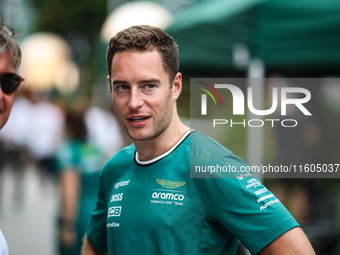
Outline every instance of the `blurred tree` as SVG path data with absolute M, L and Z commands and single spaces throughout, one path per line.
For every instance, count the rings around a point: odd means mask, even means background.
M 97 61 L 96 54 L 99 37 L 99 33 L 102 25 L 106 17 L 107 12 L 106 7 L 106 1 L 101 0 L 97 1 L 89 0 L 84 0 L 80 2 L 76 0 L 51 0 L 47 1 L 43 0 L 31 0 L 32 4 L 36 11 L 35 19 L 36 19 L 35 31 L 49 31 L 63 36 L 69 43 L 72 49 L 73 57 L 80 68 L 81 72 L 81 92 L 89 96 L 91 96 L 93 80 L 97 69 Z
M 84 0 L 80 3 L 76 0 L 51 0 L 47 1 L 43 0 L 31 0 L 34 7 L 37 7 L 37 18 L 36 22 L 38 30 L 47 30 L 62 34 L 67 33 L 70 31 L 75 31 L 78 33 L 84 33 L 91 37 L 97 37 L 102 24 L 106 16 L 106 1 L 100 1 Z

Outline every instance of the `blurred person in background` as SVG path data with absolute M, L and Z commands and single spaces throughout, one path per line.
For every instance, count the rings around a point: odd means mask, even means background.
M 14 34 L 14 30 L 7 26 L 3 24 L 3 20 L 0 14 L 0 84 L 1 82 L 0 91 L 0 129 L 5 125 L 9 117 L 10 113 L 14 100 L 14 93 L 15 91 L 23 80 L 19 75 L 15 73 L 20 64 L 21 60 L 21 51 L 18 45 L 13 38 Z M 0 228 L 0 254 L 5 255 L 9 254 L 7 244 L 5 239 Z
M 95 205 L 97 190 L 97 182 L 100 169 L 104 160 L 102 152 L 95 146 L 87 141 L 87 129 L 84 120 L 84 109 L 70 109 L 66 114 L 65 138 L 56 154 L 56 165 L 59 176 L 61 192 L 61 212 L 59 224 L 59 255 L 79 255 L 81 251 L 82 239 L 84 235 L 88 220 Z
M 106 158 L 108 158 L 113 154 L 123 148 L 125 144 L 125 140 L 121 130 L 121 128 L 113 112 L 112 107 L 109 111 L 97 105 L 93 105 L 88 108 L 85 114 L 85 122 L 88 129 L 88 137 L 90 142 L 94 144 L 99 148 L 100 148 L 105 155 Z M 108 129 L 111 132 L 107 132 Z
M 31 101 L 31 109 L 30 124 L 28 130 L 29 135 L 26 136 L 26 146 L 35 162 L 43 184 L 48 184 L 48 181 L 54 181 L 53 170 L 53 166 L 54 156 L 62 138 L 63 129 L 65 124 L 64 106 L 56 103 L 54 92 L 52 91 L 41 92 L 37 91 L 32 91 L 30 99 Z
M 0 210 L 4 213 L 8 215 L 14 210 L 23 214 L 29 208 L 28 197 L 30 193 L 27 190 L 32 182 L 27 182 L 26 178 L 34 177 L 39 183 L 36 188 L 43 189 L 42 192 L 36 190 L 43 199 L 48 199 L 50 192 L 54 193 L 52 189 L 56 188 L 56 183 L 55 172 L 53 172 L 53 159 L 57 147 L 61 140 L 65 116 L 63 108 L 53 101 L 49 101 L 51 97 L 47 99 L 46 96 L 26 85 L 21 87 L 16 91 L 15 101 L 12 108 L 10 118 L 0 133 L 0 145 L 3 158 L 1 163 L 2 169 L 0 180 L 0 187 L 2 191 L 0 198 Z M 44 92 L 47 96 L 51 92 Z

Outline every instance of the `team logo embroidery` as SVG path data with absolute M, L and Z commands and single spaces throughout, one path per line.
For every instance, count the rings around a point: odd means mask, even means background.
M 163 186 L 165 188 L 174 189 L 178 187 L 184 186 L 187 183 L 185 182 L 177 181 L 173 181 L 161 179 L 156 179 L 156 182 Z

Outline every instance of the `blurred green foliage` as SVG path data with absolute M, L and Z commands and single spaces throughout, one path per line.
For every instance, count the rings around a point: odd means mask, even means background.
M 103 46 L 99 37 L 101 28 L 107 14 L 106 1 L 101 0 L 97 1 L 87 0 L 80 1 L 74 0 L 31 0 L 33 7 L 36 11 L 35 20 L 35 32 L 51 32 L 61 36 L 70 44 L 72 51 L 72 57 L 80 68 L 81 82 L 79 90 L 77 92 L 91 99 L 93 90 L 92 87 L 98 76 L 99 68 L 105 68 L 105 62 L 97 63 L 100 57 L 105 61 L 105 55 L 97 56 L 103 52 L 97 49 Z
M 51 0 L 47 1 L 43 0 L 31 0 L 33 6 L 37 9 L 36 22 L 36 26 L 37 30 L 46 30 L 61 34 L 67 34 L 74 31 L 75 33 L 86 34 L 89 39 L 93 39 L 97 37 L 101 27 L 106 17 L 106 1 L 100 0 L 99 1 L 85 0 L 80 1 L 74 0 Z

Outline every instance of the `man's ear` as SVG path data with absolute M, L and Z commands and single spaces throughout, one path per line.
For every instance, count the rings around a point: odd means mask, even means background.
M 181 93 L 182 89 L 182 74 L 179 72 L 178 72 L 175 77 L 173 83 L 172 90 L 173 88 L 173 99 L 176 100 L 177 100 Z
M 110 77 L 111 76 L 107 75 L 107 79 L 109 83 L 110 94 L 111 93 L 112 95 L 112 89 L 111 84 Z

